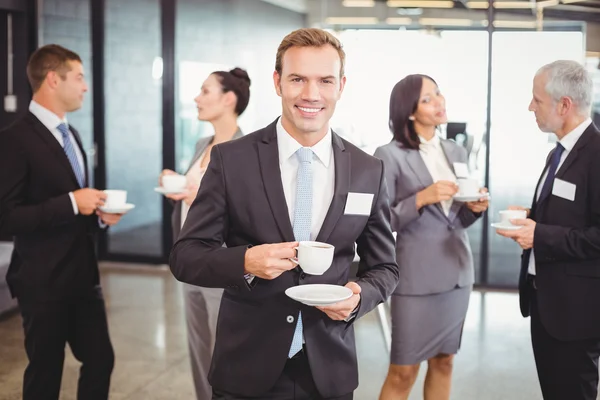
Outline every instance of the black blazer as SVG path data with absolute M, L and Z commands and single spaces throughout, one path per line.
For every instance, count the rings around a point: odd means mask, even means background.
M 99 229 L 97 215 L 86 216 L 74 214 L 72 203 L 68 193 L 80 189 L 74 173 L 63 148 L 49 130 L 33 115 L 33 114 L 29 114 L 7 129 L 0 132 L 0 233 L 14 236 L 14 252 L 6 278 L 13 295 L 23 300 L 63 298 L 95 287 L 99 282 L 99 278 L 94 243 L 94 233 Z M 85 163 L 85 154 L 78 133 L 70 127 L 83 156 Z M 85 167 L 87 183 L 87 163 Z
M 557 173 L 555 177 L 576 185 L 575 200 L 571 201 L 554 195 L 549 196 L 538 205 L 534 198 L 530 218 L 537 222 L 534 237 L 533 251 L 535 252 L 537 297 L 541 321 L 548 332 L 554 337 L 560 340 L 580 340 L 600 337 L 600 251 L 600 132 L 592 123 L 581 136 Z M 526 279 L 531 249 L 523 252 L 520 279 L 520 305 L 523 316 L 529 316 L 531 290 L 527 290 Z
M 296 324 L 296 317 L 301 309 L 308 358 L 316 386 L 323 397 L 336 397 L 352 392 L 358 386 L 358 375 L 353 322 L 334 321 L 316 308 L 303 305 L 287 297 L 284 292 L 287 288 L 301 284 L 322 283 L 344 285 L 350 280 L 349 274 L 356 241 L 361 261 L 358 274 L 362 297 L 356 318 L 361 317 L 387 298 L 397 286 L 399 274 L 395 258 L 395 246 L 390 224 L 389 204 L 382 162 L 345 141 L 334 133 L 332 138 L 335 167 L 335 185 L 333 199 L 317 239 L 335 246 L 334 260 L 329 270 L 321 276 L 306 275 L 298 269 L 286 272 L 274 280 L 255 279 L 249 287 L 244 277 L 244 257 L 249 245 L 295 241 L 280 176 L 276 127 L 274 123 L 265 128 L 242 138 L 215 146 L 199 192 L 171 254 L 170 265 L 174 276 L 180 281 L 199 286 L 225 288 L 218 319 L 217 336 L 209 379 L 213 387 L 244 396 L 259 396 L 268 391 L 280 376 L 285 365 Z M 343 215 L 349 192 L 374 193 L 370 215 Z

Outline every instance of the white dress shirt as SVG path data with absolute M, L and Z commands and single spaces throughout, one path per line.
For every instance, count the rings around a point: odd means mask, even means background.
M 419 135 L 421 143 L 419 150 L 421 156 L 429 172 L 433 179 L 434 183 L 440 181 L 448 181 L 456 183 L 457 181 L 456 177 L 452 169 L 451 169 L 446 156 L 441 145 L 441 140 L 436 134 L 434 137 L 428 141 Z M 440 202 L 444 212 L 448 217 L 453 201 L 452 199 L 446 200 Z
M 331 130 L 329 129 L 325 137 L 310 148 L 314 153 L 312 166 L 313 170 L 313 190 L 310 240 L 315 240 L 320 230 L 333 198 L 335 179 L 335 165 L 334 161 Z M 303 146 L 287 133 L 282 124 L 280 118 L 277 124 L 277 140 L 282 183 L 290 220 L 293 227 L 294 217 L 297 176 L 299 161 L 295 153 Z
M 562 138 L 559 142 L 564 148 L 564 150 L 561 156 L 556 172 L 557 173 L 577 142 L 592 122 L 591 118 L 588 118 L 582 123 Z M 536 275 L 536 269 L 534 252 L 532 248 L 530 256 L 528 269 L 528 273 L 532 275 Z M 547 176 L 548 172 L 546 169 L 541 179 L 536 195 L 536 202 L 539 200 L 540 193 Z
M 29 111 L 48 129 L 63 148 L 64 148 L 64 143 L 62 134 L 57 128 L 61 123 L 65 123 L 68 126 L 67 118 L 61 119 L 55 114 L 38 103 L 32 100 L 29 106 Z M 70 139 L 74 148 L 80 166 L 83 170 L 85 166 L 82 153 L 72 132 L 69 129 Z M 73 207 L 74 212 L 77 216 L 79 212 L 73 193 L 69 193 Z
M 325 137 L 311 148 L 314 154 L 312 166 L 313 170 L 313 190 L 310 240 L 315 240 L 320 230 L 333 198 L 335 182 L 335 166 L 333 152 L 331 128 L 329 129 Z M 297 177 L 299 162 L 295 152 L 302 147 L 284 128 L 280 117 L 276 125 L 279 162 L 282 184 L 290 221 L 293 227 L 294 218 Z M 249 285 L 255 277 L 251 274 L 244 274 Z

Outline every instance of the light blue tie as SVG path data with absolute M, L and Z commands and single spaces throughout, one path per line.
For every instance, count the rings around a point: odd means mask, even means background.
M 84 187 L 85 183 L 85 176 L 83 170 L 80 165 L 72 142 L 70 138 L 70 133 L 66 124 L 62 123 L 58 125 L 57 129 L 61 132 L 63 140 L 64 145 L 63 146 L 65 153 L 72 167 L 73 171 L 80 186 L 80 187 Z
M 296 153 L 300 162 L 297 174 L 297 180 L 293 230 L 296 241 L 306 241 L 310 240 L 312 216 L 312 191 L 313 173 L 312 169 L 313 151 L 309 148 L 300 148 Z M 303 327 L 301 312 L 299 313 L 296 327 L 289 352 L 288 357 L 292 357 L 302 349 Z

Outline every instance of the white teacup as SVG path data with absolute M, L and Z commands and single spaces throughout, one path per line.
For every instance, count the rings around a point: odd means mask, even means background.
M 480 194 L 480 189 L 479 184 L 477 179 L 471 178 L 459 178 L 458 181 L 459 191 L 458 195 L 463 196 L 474 196 Z
M 321 275 L 327 271 L 332 264 L 334 253 L 334 246 L 326 243 L 310 241 L 301 241 L 296 249 L 297 251 L 297 262 L 305 273 L 313 275 Z
M 125 205 L 127 200 L 127 191 L 123 190 L 103 190 L 106 195 L 105 206 L 108 207 L 119 207 Z
M 172 175 L 164 175 L 162 178 L 162 185 L 164 189 L 171 190 L 184 190 L 187 185 L 187 180 L 186 176 L 178 174 L 174 174 Z
M 526 219 L 527 217 L 527 211 L 523 210 L 503 210 L 499 212 L 501 220 L 501 224 L 508 225 L 514 225 L 509 221 L 513 220 L 518 219 Z

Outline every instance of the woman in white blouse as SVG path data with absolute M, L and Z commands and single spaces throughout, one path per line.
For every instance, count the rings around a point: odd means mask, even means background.
M 391 365 L 380 396 L 380 400 L 407 399 L 417 376 L 421 361 L 429 361 L 423 396 L 427 400 L 449 400 L 453 358 L 460 346 L 462 331 L 474 278 L 472 255 L 466 231 L 488 207 L 487 200 L 465 203 L 454 201 L 458 188 L 453 165 L 468 163 L 466 150 L 452 141 L 440 139 L 436 134 L 437 127 L 447 122 L 444 98 L 433 78 L 422 75 L 410 75 L 396 84 L 392 92 L 390 102 L 390 128 L 394 136 L 392 142 L 377 149 L 374 155 L 384 161 L 391 206 L 391 223 L 393 231 L 397 232 L 396 254 L 400 272 L 399 286 L 391 297 L 392 315 L 392 338 Z
M 238 118 L 247 107 L 250 96 L 250 79 L 246 71 L 238 67 L 230 71 L 215 71 L 203 83 L 200 94 L 195 98 L 199 120 L 211 122 L 214 129 L 214 136 L 203 138 L 197 142 L 195 154 L 186 174 L 187 180 L 187 189 L 185 193 L 167 195 L 173 202 L 174 208 L 172 219 L 173 239 L 176 240 L 186 219 L 190 206 L 195 199 L 203 176 L 210 161 L 211 150 L 214 145 L 241 137 L 242 133 L 238 125 Z M 215 338 L 217 320 L 223 289 L 207 288 L 184 284 L 184 297 L 190 358 L 197 400 L 212 399 L 212 388 L 208 382 L 208 378 Z M 161 184 L 163 175 L 176 174 L 171 170 L 163 170 L 159 178 Z

